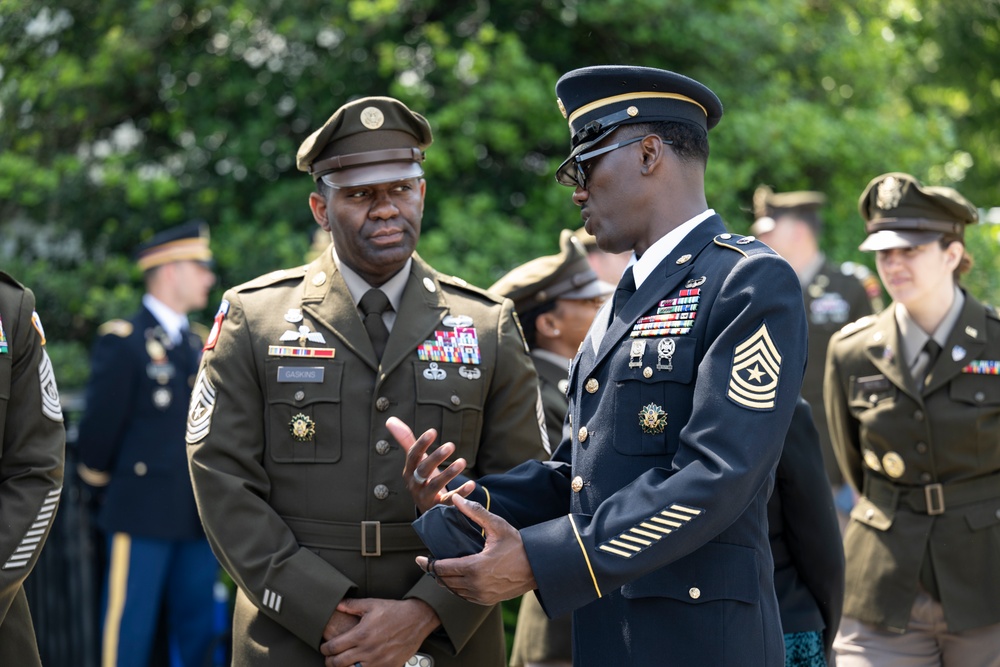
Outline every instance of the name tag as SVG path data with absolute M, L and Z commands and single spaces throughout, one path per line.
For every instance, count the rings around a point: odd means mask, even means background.
M 891 385 L 888 379 L 882 374 L 870 376 L 860 377 L 855 381 L 859 390 L 864 392 L 879 391 L 884 391 L 889 389 Z
M 324 380 L 325 367 L 291 367 L 279 366 L 277 374 L 277 382 L 282 383 L 322 383 Z

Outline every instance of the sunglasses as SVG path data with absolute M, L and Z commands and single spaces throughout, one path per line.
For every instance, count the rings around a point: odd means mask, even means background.
M 566 166 L 557 176 L 560 183 L 571 187 L 576 186 L 586 190 L 587 171 L 583 164 L 589 161 L 622 147 L 641 141 L 646 136 L 640 136 L 615 143 L 593 151 L 582 153 L 574 157 L 572 163 Z M 663 139 L 663 143 L 672 145 L 672 141 Z

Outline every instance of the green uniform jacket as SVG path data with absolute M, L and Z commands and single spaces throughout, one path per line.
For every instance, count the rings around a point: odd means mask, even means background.
M 319 665 L 323 629 L 342 597 L 419 598 L 435 609 L 443 624 L 420 649 L 434 657 L 437 667 L 504 664 L 504 648 L 499 608 L 480 607 L 452 595 L 416 567 L 414 556 L 428 553 L 410 525 L 417 513 L 401 476 L 404 454 L 384 427 L 387 417 L 398 416 L 419 434 L 431 426 L 439 430 L 439 443 L 453 440 L 472 477 L 502 471 L 530 458 L 545 458 L 537 378 L 513 314 L 513 303 L 437 273 L 416 256 L 380 367 L 357 310 L 329 251 L 307 266 L 276 272 L 227 291 L 208 342 L 193 393 L 188 427 L 189 461 L 199 511 L 215 553 L 239 586 L 233 622 L 234 665 Z M 421 361 L 416 350 L 438 332 L 468 333 L 474 327 L 481 359 L 465 363 Z M 280 347 L 333 351 L 333 356 L 286 356 Z
M 36 563 L 53 522 L 62 487 L 65 446 L 65 431 L 53 370 L 46 351 L 40 322 L 33 318 L 35 303 L 33 293 L 0 271 L 0 527 L 0 665 L 32 666 L 40 663 L 31 617 L 22 584 Z
M 930 559 L 949 631 L 958 632 L 1000 622 L 1000 581 L 995 572 L 1000 559 L 1000 376 L 994 374 L 1000 364 L 1000 321 L 995 311 L 967 295 L 964 307 L 922 391 L 917 389 L 904 360 L 892 307 L 844 328 L 830 343 L 825 384 L 825 399 L 834 447 L 844 475 L 863 495 L 853 510 L 845 536 L 846 584 L 844 615 L 895 631 L 905 630 L 925 558 Z
M 819 437 L 826 472 L 832 486 L 841 486 L 844 482 L 832 448 L 823 401 L 823 382 L 827 348 L 831 337 L 845 325 L 873 312 L 872 304 L 864 286 L 857 276 L 825 261 L 820 269 L 803 291 L 807 320 L 809 343 L 807 362 L 802 388 L 802 395 L 810 405 Z

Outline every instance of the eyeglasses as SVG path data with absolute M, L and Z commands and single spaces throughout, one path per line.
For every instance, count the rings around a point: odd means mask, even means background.
M 566 165 L 566 168 L 557 174 L 558 180 L 561 184 L 572 187 L 577 186 L 582 189 L 586 189 L 587 174 L 584 163 L 620 148 L 645 139 L 644 135 L 615 143 L 596 150 L 580 154 L 574 157 L 571 164 Z M 663 139 L 662 142 L 666 144 L 672 144 L 672 141 Z

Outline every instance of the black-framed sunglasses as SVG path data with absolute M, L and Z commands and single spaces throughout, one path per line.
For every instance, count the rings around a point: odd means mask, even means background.
M 643 135 L 615 143 L 593 151 L 582 153 L 574 157 L 571 165 L 557 174 L 560 183 L 569 186 L 578 186 L 582 189 L 587 189 L 586 185 L 587 175 L 584 163 L 620 148 L 642 140 L 647 135 Z M 673 141 L 663 139 L 663 143 L 672 145 Z

